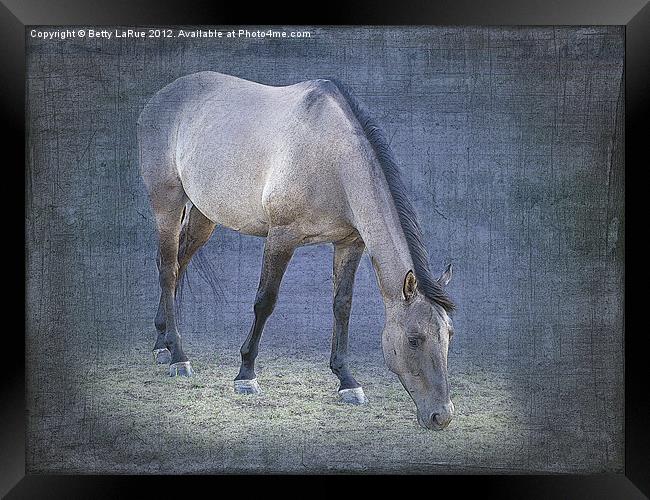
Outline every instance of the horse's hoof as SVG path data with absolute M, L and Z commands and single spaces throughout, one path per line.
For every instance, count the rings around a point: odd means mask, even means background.
M 249 380 L 234 380 L 234 389 L 235 393 L 240 394 L 261 394 L 261 390 L 256 378 Z
M 338 391 L 338 394 L 342 402 L 347 404 L 360 405 L 367 403 L 367 399 L 361 386 L 356 388 L 344 389 Z
M 171 355 L 170 351 L 166 348 L 160 349 L 153 349 L 153 358 L 157 364 L 169 364 L 171 361 Z
M 191 365 L 189 361 L 179 362 L 170 364 L 169 369 L 169 373 L 170 377 L 179 376 L 190 377 L 193 375 L 193 371 Z

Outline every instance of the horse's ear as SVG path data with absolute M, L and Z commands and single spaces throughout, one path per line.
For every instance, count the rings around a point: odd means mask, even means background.
M 450 281 L 452 277 L 453 271 L 453 267 L 451 263 L 447 266 L 447 267 L 443 274 L 438 278 L 437 282 L 443 286 L 446 286 Z
M 412 270 L 409 270 L 405 277 L 403 287 L 403 296 L 407 301 L 413 298 L 416 292 L 417 288 L 417 281 L 415 276 Z

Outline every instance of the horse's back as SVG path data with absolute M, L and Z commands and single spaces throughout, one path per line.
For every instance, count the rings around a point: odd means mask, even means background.
M 338 232 L 337 225 L 343 224 L 346 204 L 338 173 L 344 154 L 342 148 L 353 127 L 341 109 L 339 96 L 334 85 L 326 80 L 313 80 L 282 87 L 269 86 L 213 72 L 202 72 L 177 79 L 154 96 L 141 115 L 140 122 L 157 122 L 158 145 L 168 150 L 165 157 L 174 169 L 168 175 L 177 176 L 191 201 L 211 220 L 248 234 L 265 235 L 270 225 L 295 223 L 303 226 L 304 232 Z

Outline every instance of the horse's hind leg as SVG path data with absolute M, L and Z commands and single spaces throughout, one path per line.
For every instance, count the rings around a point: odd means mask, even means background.
M 158 308 L 154 322 L 157 332 L 156 342 L 152 351 L 154 359 L 158 364 L 167 364 L 171 363 L 171 354 L 165 344 L 166 323 L 165 318 L 165 295 L 161 291 Z M 160 252 L 158 252 L 157 260 L 157 264 L 159 275 L 161 269 L 160 256 Z
M 240 370 L 234 382 L 235 392 L 243 394 L 254 394 L 259 392 L 259 386 L 257 382 L 254 366 L 264 325 L 274 308 L 282 278 L 296 246 L 296 240 L 288 231 L 281 229 L 271 229 L 265 242 L 263 262 L 260 280 L 254 306 L 255 319 L 248 336 L 240 349 L 242 360 Z
M 178 375 L 191 376 L 192 370 L 189 361 L 182 348 L 181 339 L 176 323 L 174 301 L 177 282 L 179 275 L 179 263 L 178 259 L 182 217 L 187 198 L 180 183 L 162 183 L 157 185 L 150 191 L 150 195 L 156 220 L 156 224 L 159 238 L 159 279 L 161 290 L 161 299 L 164 316 L 164 346 L 171 352 L 170 367 L 170 376 Z M 158 325 L 162 326 L 162 321 L 157 321 Z
M 179 247 L 178 258 L 179 268 L 177 282 L 177 288 L 192 257 L 208 240 L 217 225 L 208 219 L 192 204 L 189 211 L 185 216 L 186 222 L 182 224 L 179 239 Z M 165 319 L 164 296 L 165 295 L 161 294 L 158 310 L 156 315 L 155 324 L 158 334 L 153 350 L 154 359 L 160 364 L 167 364 L 171 362 L 171 354 L 166 347 L 165 342 L 166 324 Z M 160 272 L 160 255 L 157 260 Z
M 364 250 L 364 243 L 358 239 L 348 243 L 338 243 L 334 245 L 334 261 L 333 265 L 334 283 L 334 298 L 333 302 L 334 322 L 330 363 L 331 370 L 340 379 L 340 385 L 338 393 L 343 402 L 354 404 L 364 404 L 366 400 L 362 387 L 354 378 L 349 370 L 347 358 L 348 346 L 348 327 L 352 300 L 354 280 L 357 268 Z

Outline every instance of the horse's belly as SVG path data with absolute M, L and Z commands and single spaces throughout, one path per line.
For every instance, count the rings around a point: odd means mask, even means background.
M 216 224 L 229 228 L 244 234 L 258 236 L 266 236 L 268 232 L 268 222 L 265 216 L 260 200 L 260 195 L 256 196 L 254 192 L 241 192 L 241 187 L 207 182 L 194 182 L 189 179 L 183 179 L 184 190 L 192 203 L 209 219 Z

